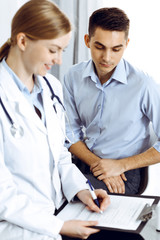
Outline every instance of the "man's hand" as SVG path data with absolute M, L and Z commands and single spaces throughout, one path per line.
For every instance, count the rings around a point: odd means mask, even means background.
M 121 160 L 105 159 L 100 159 L 100 160 L 92 164 L 91 163 L 90 170 L 92 171 L 93 175 L 97 177 L 98 180 L 103 180 L 109 177 L 118 176 L 120 176 L 121 175 L 123 180 L 125 180 L 126 179 L 123 173 L 124 173 L 124 167 Z
M 124 181 L 128 181 L 127 180 L 124 173 L 123 172 L 123 168 L 121 165 L 121 164 L 120 160 L 105 159 L 101 159 L 95 163 L 92 164 L 90 168 L 94 176 L 97 177 L 98 180 L 103 180 L 103 181 L 106 185 L 108 189 L 111 193 L 120 193 L 124 194 L 125 192 L 125 186 Z
M 125 189 L 124 178 L 123 180 L 121 176 L 117 176 L 115 177 L 111 177 L 104 179 L 103 180 L 103 181 L 107 187 L 109 191 L 109 192 L 114 193 L 125 194 Z M 126 182 L 126 177 L 125 180 Z

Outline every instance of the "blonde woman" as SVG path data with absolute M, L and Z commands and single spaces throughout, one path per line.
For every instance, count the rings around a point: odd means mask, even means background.
M 24 240 L 61 239 L 61 235 L 85 239 L 90 235 L 99 231 L 91 227 L 98 223 L 95 221 L 70 221 L 64 222 L 54 215 L 56 209 L 60 207 L 66 199 L 69 201 L 73 200 L 76 195 L 90 210 L 98 212 L 105 209 L 109 203 L 109 198 L 104 190 L 96 190 L 97 197 L 101 200 L 100 209 L 94 204 L 86 185 L 86 180 L 77 168 L 71 162 L 71 158 L 69 153 L 64 146 L 65 139 L 63 105 L 61 101 L 62 97 L 62 92 L 60 82 L 54 77 L 46 72 L 55 64 L 61 64 L 61 56 L 63 51 L 67 46 L 71 37 L 71 25 L 67 17 L 52 2 L 45 0 L 30 0 L 19 9 L 12 21 L 11 38 L 0 48 L 0 239 L 3 240 Z

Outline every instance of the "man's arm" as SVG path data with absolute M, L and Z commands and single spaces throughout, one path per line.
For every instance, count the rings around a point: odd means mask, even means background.
M 107 177 L 114 176 L 118 176 L 123 173 L 129 170 L 145 167 L 150 165 L 155 164 L 160 162 L 160 154 L 155 148 L 151 147 L 146 151 L 140 154 L 129 157 L 122 159 L 118 160 L 108 159 L 102 159 L 98 162 L 91 165 L 91 171 L 93 172 L 94 176 L 97 176 L 97 179 L 102 180 L 106 178 Z
M 88 148 L 84 142 L 80 141 L 76 142 L 76 143 L 71 145 L 69 149 L 70 152 L 81 160 L 88 165 L 91 166 L 91 164 L 96 163 L 98 163 L 100 159 L 100 158 L 91 152 Z
M 89 150 L 85 143 L 81 141 L 79 141 L 74 144 L 73 143 L 69 149 L 70 152 L 81 160 L 89 166 L 92 166 L 92 164 L 96 164 L 97 165 L 101 159 L 101 158 L 97 156 Z M 125 188 L 124 181 L 126 181 L 127 180 L 124 174 L 121 174 L 121 176 L 112 177 L 107 177 L 104 179 L 103 180 L 106 185 L 108 189 L 111 193 L 125 193 Z

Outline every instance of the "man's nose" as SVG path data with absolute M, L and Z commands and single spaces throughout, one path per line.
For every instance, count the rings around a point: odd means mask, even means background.
M 109 62 L 111 59 L 111 51 L 109 50 L 105 50 L 103 53 L 103 59 L 105 62 Z

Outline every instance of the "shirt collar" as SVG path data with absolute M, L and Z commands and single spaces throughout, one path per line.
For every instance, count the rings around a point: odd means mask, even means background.
M 35 94 L 42 93 L 43 89 L 40 81 L 38 77 L 36 76 L 35 75 L 35 80 L 34 89 L 33 87 L 32 93 L 37 93 Z
M 123 59 L 122 58 L 116 67 L 115 70 L 112 75 L 110 79 L 110 81 L 113 79 L 122 83 L 127 84 L 127 80 L 126 73 L 125 64 Z M 94 69 L 94 65 L 92 60 L 91 59 L 88 63 L 88 64 L 83 74 L 83 78 L 90 77 L 92 81 L 94 81 L 96 84 L 98 80 L 98 77 L 95 72 Z
M 112 75 L 110 79 L 112 80 L 113 79 L 122 83 L 127 84 L 127 80 L 126 73 L 125 64 L 123 59 L 120 60 L 122 61 L 120 61 L 115 69 L 115 70 Z
M 12 70 L 8 65 L 5 60 L 4 58 L 2 61 L 2 64 L 7 71 L 11 76 L 14 81 L 19 89 L 20 89 L 20 91 L 28 95 L 30 95 L 30 93 L 26 86 L 23 83 L 19 78 Z M 42 87 L 40 82 L 36 76 L 35 77 L 35 82 L 34 87 L 32 93 L 37 93 L 37 94 L 42 92 Z
M 90 77 L 92 81 L 95 81 L 93 82 L 97 83 L 98 78 L 94 70 L 94 65 L 92 60 L 89 60 L 87 66 L 84 71 L 83 74 L 83 78 L 85 78 Z

